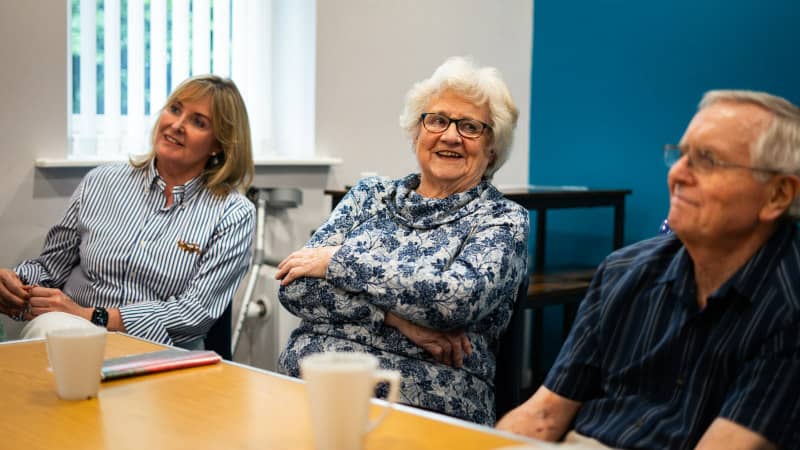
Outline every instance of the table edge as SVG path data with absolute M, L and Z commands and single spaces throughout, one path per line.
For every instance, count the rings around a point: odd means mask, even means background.
M 395 404 L 394 409 L 421 417 L 456 426 L 500 437 L 518 441 L 522 443 L 540 445 L 550 443 L 505 431 L 446 415 L 421 409 L 406 404 Z M 305 384 L 304 380 L 285 375 L 280 373 L 261 368 L 248 365 L 234 361 L 222 360 L 221 363 L 272 376 L 295 383 Z M 112 330 L 109 334 L 121 335 L 126 337 L 166 348 L 181 348 L 160 343 L 144 338 Z M 33 338 L 4 341 L 0 342 L 1 345 L 17 344 L 31 342 L 44 341 L 44 338 Z M 371 403 L 385 406 L 389 404 L 386 400 L 373 398 Z

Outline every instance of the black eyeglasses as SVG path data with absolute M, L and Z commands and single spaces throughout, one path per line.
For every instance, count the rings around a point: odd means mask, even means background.
M 449 127 L 451 123 L 455 123 L 458 134 L 464 138 L 475 139 L 481 136 L 485 129 L 493 130 L 491 126 L 478 120 L 468 118 L 454 119 L 448 117 L 437 113 L 424 113 L 420 115 L 420 120 L 427 131 L 434 133 L 441 133 L 446 131 Z
M 688 159 L 688 166 L 700 173 L 707 173 L 719 168 L 734 168 L 774 174 L 780 174 L 784 172 L 773 169 L 760 167 L 743 165 L 726 162 L 716 159 L 710 151 L 702 149 L 692 151 L 684 149 L 677 145 L 668 144 L 664 146 L 664 163 L 670 168 L 680 160 L 685 155 Z

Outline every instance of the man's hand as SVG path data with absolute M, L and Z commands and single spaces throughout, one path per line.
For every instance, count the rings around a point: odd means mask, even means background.
M 698 450 L 774 450 L 778 448 L 762 436 L 739 424 L 723 418 L 717 417 L 712 423 L 702 437 L 696 448 Z
M 390 311 L 385 316 L 384 322 L 388 325 L 398 329 L 404 335 L 417 345 L 432 354 L 438 362 L 458 368 L 463 367 L 463 357 L 472 355 L 472 348 L 465 331 L 441 331 L 418 325 L 399 317 Z
M 30 311 L 26 314 L 25 319 L 29 320 L 48 312 L 59 311 L 64 312 L 90 320 L 93 309 L 80 306 L 60 290 L 35 286 L 29 289 L 30 297 L 29 301 L 30 305 Z
M 22 282 L 14 271 L 7 269 L 0 269 L 0 313 L 6 314 L 10 316 L 16 316 L 25 311 L 29 297 L 29 294 Z
M 333 246 L 329 247 L 303 248 L 292 253 L 279 264 L 277 273 L 274 278 L 281 281 L 281 285 L 286 285 L 298 278 L 303 277 L 307 277 L 324 278 L 330 261 L 333 255 L 342 246 Z
M 555 441 L 561 438 L 566 432 L 569 425 L 580 407 L 581 403 L 561 396 L 541 386 L 532 397 L 524 403 L 507 414 L 496 424 L 496 428 L 502 430 L 538 439 L 549 441 Z

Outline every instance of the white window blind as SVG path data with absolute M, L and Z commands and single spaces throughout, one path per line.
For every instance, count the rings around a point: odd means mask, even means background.
M 277 107 L 282 111 L 277 126 L 284 127 L 296 120 L 301 122 L 304 130 L 313 130 L 313 102 L 308 102 L 309 92 L 313 93 L 313 75 L 314 50 L 313 46 L 315 4 L 314 0 L 68 0 L 71 6 L 70 43 L 71 70 L 70 83 L 70 159 L 122 159 L 149 151 L 149 133 L 169 93 L 182 81 L 192 75 L 211 73 L 231 78 L 239 87 L 248 108 L 255 157 L 276 156 L 313 157 L 313 136 L 275 137 L 272 132 L 276 125 L 273 112 Z M 284 106 L 275 105 L 272 92 L 281 91 L 281 98 L 292 92 L 303 93 L 302 98 L 286 99 Z M 289 29 L 304 38 L 275 42 L 273 36 Z M 279 55 L 289 55 L 281 62 L 272 57 L 275 49 Z M 282 65 L 277 79 L 272 75 L 277 63 Z M 296 73 L 287 73 L 286 66 Z

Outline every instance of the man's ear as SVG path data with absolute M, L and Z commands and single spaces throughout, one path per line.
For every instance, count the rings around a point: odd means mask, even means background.
M 770 196 L 760 213 L 760 218 L 765 221 L 773 221 L 777 219 L 788 211 L 800 191 L 800 178 L 794 175 L 780 175 L 778 179 L 772 181 L 770 189 Z

